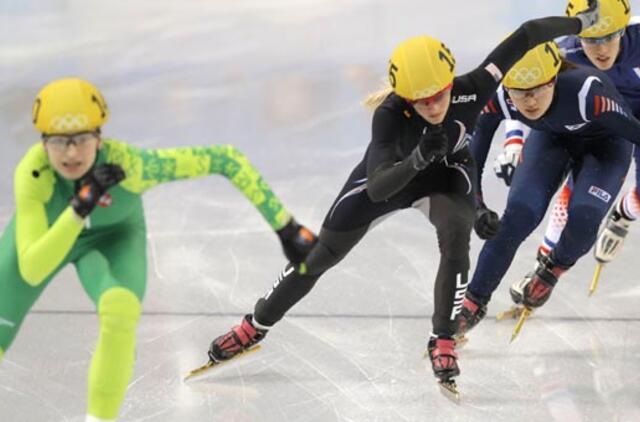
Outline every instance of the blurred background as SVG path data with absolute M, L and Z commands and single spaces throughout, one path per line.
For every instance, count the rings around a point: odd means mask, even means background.
M 544 309 L 527 323 L 517 343 L 508 345 L 513 322 L 493 323 L 492 316 L 509 306 L 508 286 L 532 268 L 543 227 L 524 244 L 490 306 L 488 319 L 473 333 L 470 344 L 460 352 L 462 405 L 454 405 L 438 394 L 428 361 L 422 361 L 433 309 L 433 281 L 439 260 L 434 230 L 420 213 L 409 210 L 375 228 L 341 264 L 326 274 L 311 293 L 269 335 L 256 359 L 201 382 L 185 385 L 181 380 L 186 371 L 205 362 L 209 342 L 237 322 L 269 288 L 285 263 L 277 239 L 252 206 L 221 176 L 160 186 L 145 196 L 149 246 L 149 282 L 139 332 L 137 367 L 122 412 L 122 421 L 505 421 L 517 419 L 540 421 L 640 421 L 640 381 L 639 272 L 633 263 L 640 250 L 639 228 L 633 227 L 621 257 L 604 270 L 598 294 L 588 300 L 587 291 L 595 261 L 589 253 L 565 277 Z M 194 1 L 0 0 L 0 223 L 6 224 L 14 211 L 13 170 L 30 145 L 40 140 L 31 123 L 31 104 L 39 89 L 53 79 L 76 75 L 99 86 L 112 112 L 102 134 L 145 147 L 233 143 L 249 157 L 297 219 L 316 230 L 352 168 L 360 161 L 369 142 L 371 115 L 359 102 L 383 83 L 390 53 L 398 42 L 421 32 L 441 38 L 456 56 L 458 75 L 473 69 L 507 33 L 529 18 L 562 14 L 567 4 L 561 1 L 272 0 Z M 68 268 L 49 286 L 26 321 L 0 368 L 0 421 L 82 421 L 85 410 L 86 373 L 98 331 L 93 306 L 80 287 L 73 268 Z M 501 211 L 508 191 L 488 167 L 484 185 L 488 204 Z M 473 268 L 482 242 L 474 236 L 471 255 Z M 502 142 L 497 138 L 488 165 Z M 639 1 L 631 0 L 633 10 L 640 14 Z

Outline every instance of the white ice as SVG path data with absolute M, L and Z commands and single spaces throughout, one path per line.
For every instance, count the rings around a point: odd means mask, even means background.
M 488 319 L 472 333 L 469 345 L 460 352 L 462 404 L 454 405 L 438 393 L 428 362 L 422 359 L 433 308 L 433 284 L 438 258 L 434 229 L 415 211 L 402 212 L 375 228 L 340 265 L 326 274 L 312 291 L 268 336 L 256 358 L 209 379 L 187 385 L 180 381 L 187 371 L 204 362 L 209 341 L 238 321 L 268 289 L 284 264 L 276 237 L 249 203 L 222 177 L 166 185 L 150 192 L 145 199 L 149 228 L 149 283 L 140 325 L 136 368 L 122 411 L 122 421 L 500 421 L 640 421 L 640 371 L 639 276 L 633 260 L 640 254 L 640 229 L 634 226 L 621 257 L 605 268 L 597 295 L 586 297 L 595 261 L 589 253 L 561 281 L 548 305 L 526 324 L 518 341 L 508 344 L 513 322 L 495 323 L 491 317 L 508 306 L 508 285 L 531 269 L 541 230 L 525 242 L 491 305 Z M 6 224 L 13 212 L 12 171 L 25 150 L 39 138 L 31 126 L 31 103 L 37 90 L 50 79 L 77 74 L 101 87 L 113 114 L 103 133 L 146 147 L 232 142 L 248 155 L 297 218 L 316 230 L 352 167 L 361 159 L 370 137 L 370 115 L 358 102 L 384 79 L 388 56 L 396 43 L 413 34 L 427 33 L 445 40 L 458 59 L 458 74 L 472 69 L 506 34 L 527 18 L 562 13 L 566 4 L 556 1 L 519 2 L 504 0 L 459 1 L 371 0 L 185 1 L 3 0 L 0 4 L 0 223 Z M 83 421 L 86 400 L 86 375 L 97 332 L 97 318 L 72 269 L 66 270 L 51 284 L 30 314 L 0 368 L 0 422 Z M 484 179 L 489 204 L 501 210 L 507 191 L 493 176 L 489 166 Z M 471 258 L 474 266 L 481 242 L 474 237 Z

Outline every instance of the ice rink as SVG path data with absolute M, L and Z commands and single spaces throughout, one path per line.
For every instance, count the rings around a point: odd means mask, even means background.
M 439 393 L 428 361 L 422 358 L 431 324 L 433 286 L 438 260 L 435 231 L 419 212 L 408 210 L 376 227 L 341 264 L 327 273 L 305 299 L 270 332 L 256 358 L 200 381 L 184 385 L 185 372 L 205 362 L 209 342 L 251 311 L 256 300 L 269 289 L 285 263 L 276 237 L 252 206 L 222 176 L 215 177 L 163 185 L 145 195 L 148 230 L 149 281 L 138 333 L 137 363 L 120 418 L 128 422 L 239 421 L 317 422 L 334 421 L 640 421 L 640 273 L 634 263 L 640 253 L 640 227 L 634 226 L 620 258 L 605 268 L 598 292 L 591 299 L 586 295 L 595 263 L 590 252 L 560 281 L 549 303 L 526 324 L 517 342 L 509 344 L 513 322 L 494 322 L 494 315 L 509 306 L 508 286 L 532 268 L 543 226 L 524 243 L 490 306 L 488 318 L 471 335 L 471 342 L 460 353 L 462 403 L 456 406 Z M 103 129 L 104 135 L 147 147 L 233 143 L 249 157 L 298 220 L 317 230 L 352 167 L 361 159 L 370 138 L 370 114 L 358 102 L 381 85 L 391 51 L 400 40 L 423 32 L 443 39 L 456 55 L 458 74 L 471 70 L 507 34 L 528 18 L 563 13 L 565 2 L 546 0 L 531 2 L 507 0 L 286 0 L 190 1 L 0 0 L 0 224 L 6 224 L 14 211 L 12 180 L 14 166 L 38 137 L 31 124 L 31 104 L 39 88 L 52 79 L 68 76 L 87 78 L 101 89 L 111 109 L 111 119 Z M 84 421 L 87 372 L 97 335 L 97 317 L 72 268 L 68 268 L 45 290 L 0 366 L 0 422 Z M 508 191 L 488 167 L 484 184 L 488 205 L 501 211 Z M 474 234 L 471 255 L 473 268 L 482 243 Z M 631 4 L 640 15 L 640 1 Z

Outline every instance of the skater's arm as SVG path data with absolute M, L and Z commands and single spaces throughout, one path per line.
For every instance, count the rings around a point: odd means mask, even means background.
M 471 139 L 470 146 L 471 151 L 477 166 L 477 172 L 475 180 L 476 185 L 475 188 L 478 198 L 482 198 L 482 177 L 488 154 L 492 141 L 501 121 L 503 120 L 504 116 L 497 105 L 497 96 L 493 96 L 495 97 L 487 103 L 483 112 L 477 119 L 473 135 Z
M 505 121 L 504 132 L 505 138 L 503 142 L 503 148 L 514 144 L 518 145 L 523 146 L 525 141 L 525 132 L 530 129 L 525 124 L 519 120 L 513 119 L 506 119 Z
M 464 76 L 471 79 L 477 90 L 479 104 L 484 104 L 493 94 L 502 79 L 513 65 L 525 55 L 529 50 L 542 43 L 563 35 L 576 34 L 582 30 L 582 24 L 580 19 L 576 17 L 546 17 L 525 22 L 495 48 L 477 68 Z
M 45 152 L 37 149 L 43 147 L 39 144 L 30 151 L 16 168 L 14 183 L 16 206 L 16 239 L 18 262 L 21 275 L 26 282 L 33 286 L 37 286 L 60 265 L 72 247 L 83 228 L 83 222 L 75 213 L 71 206 L 67 207 L 57 219 L 50 226 L 45 209 L 45 205 L 51 197 L 55 183 L 53 171 L 47 167 Z
M 415 152 L 399 162 L 396 153 L 396 138 L 402 131 L 400 117 L 395 115 L 389 110 L 379 107 L 374 114 L 372 126 L 372 140 L 367 153 L 367 192 L 372 202 L 379 202 L 387 199 L 405 187 L 415 176 L 419 170 L 416 166 Z
M 292 218 L 282 203 L 245 155 L 232 145 L 218 145 L 156 149 L 140 149 L 124 143 L 109 140 L 105 142 L 107 162 L 118 164 L 124 168 L 127 178 L 120 185 L 133 193 L 141 193 L 159 184 L 179 180 L 191 179 L 216 174 L 224 176 L 252 203 L 274 230 L 282 229 Z

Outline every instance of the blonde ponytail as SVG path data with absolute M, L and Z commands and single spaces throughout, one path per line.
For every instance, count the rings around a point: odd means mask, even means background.
M 375 92 L 371 93 L 362 101 L 362 105 L 363 105 L 371 111 L 373 111 L 394 91 L 388 82 L 389 81 L 385 81 L 384 87 Z

